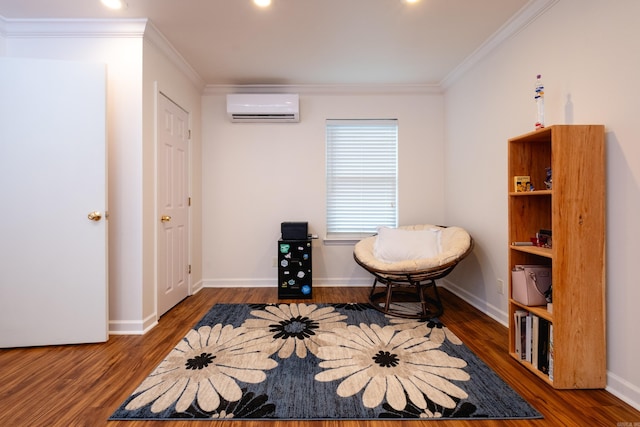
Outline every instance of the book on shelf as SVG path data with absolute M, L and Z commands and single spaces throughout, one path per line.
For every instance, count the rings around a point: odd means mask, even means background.
M 531 362 L 535 367 L 539 369 L 539 329 L 540 319 L 538 316 L 531 314 L 531 349 Z
M 514 176 L 514 192 L 526 192 L 531 191 L 531 187 L 530 176 Z
M 548 374 L 549 356 L 549 331 L 551 324 L 548 320 L 541 318 L 539 320 L 538 349 L 538 362 L 537 367 L 542 373 Z
M 525 353 L 525 340 L 526 328 L 525 319 L 528 313 L 527 311 L 523 310 L 517 310 L 514 312 L 515 338 L 515 353 L 518 355 L 520 359 L 524 359 Z
M 549 331 L 548 362 L 548 375 L 550 380 L 553 381 L 554 377 L 554 354 L 553 331 L 553 324 L 550 323 L 549 327 Z
M 541 372 L 548 375 L 552 378 L 553 361 L 552 360 L 552 323 L 547 320 L 525 310 L 516 310 L 514 313 L 515 329 L 514 344 L 515 352 L 520 360 L 529 362 L 535 368 Z
M 528 362 L 532 362 L 532 322 L 533 316 L 529 313 L 525 318 L 525 357 L 524 359 Z

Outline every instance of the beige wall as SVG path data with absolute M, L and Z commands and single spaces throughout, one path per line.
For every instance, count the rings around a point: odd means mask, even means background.
M 4 56 L 6 53 L 6 39 L 2 36 L 4 35 L 0 34 L 0 56 Z M 3 23 L 2 18 L 0 18 L 0 31 L 2 31 L 2 29 Z
M 637 243 L 640 239 L 640 144 L 640 132 L 637 117 L 640 107 L 640 57 L 638 53 L 640 2 L 629 0 L 610 2 L 598 0 L 561 0 L 543 15 L 484 59 L 447 89 L 445 96 L 446 138 L 446 217 L 449 222 L 462 223 L 473 234 L 477 244 L 472 258 L 464 263 L 450 276 L 451 286 L 455 291 L 506 324 L 507 296 L 496 292 L 496 279 L 508 280 L 507 223 L 507 181 L 506 160 L 507 138 L 533 130 L 535 115 L 533 89 L 536 74 L 542 73 L 545 86 L 547 124 L 578 123 L 603 123 L 606 127 L 607 185 L 607 282 L 608 388 L 639 408 L 640 402 L 640 371 L 634 361 L 640 352 L 640 335 L 635 332 L 637 305 L 640 295 L 634 268 L 637 261 Z
M 148 26 L 145 33 L 143 63 L 143 164 L 142 168 L 143 190 L 142 206 L 143 212 L 143 294 L 143 319 L 154 319 L 157 311 L 156 304 L 157 271 L 156 258 L 157 227 L 159 215 L 156 204 L 156 177 L 157 173 L 156 162 L 157 155 L 156 132 L 157 103 L 160 92 L 177 104 L 188 113 L 191 132 L 190 149 L 190 180 L 189 184 L 192 203 L 190 211 L 189 259 L 192 266 L 190 280 L 192 291 L 201 287 L 202 277 L 202 240 L 201 155 L 201 99 L 202 87 L 197 83 L 198 77 L 175 57 L 172 61 L 171 52 L 166 52 L 166 44 L 154 27 Z
M 82 32 L 73 37 L 56 37 L 57 33 L 67 31 L 64 22 L 44 22 L 38 36 L 7 38 L 7 56 L 94 61 L 107 64 L 108 138 L 109 250 L 109 330 L 118 333 L 141 333 L 154 325 L 157 320 L 155 291 L 156 281 L 155 246 L 155 105 L 158 89 L 171 97 L 189 112 L 193 131 L 192 146 L 192 189 L 194 196 L 190 255 L 193 261 L 192 285 L 197 286 L 201 283 L 201 251 L 200 146 L 200 105 L 201 87 L 161 49 L 162 39 L 145 40 L 146 21 L 98 22 L 97 36 Z
M 226 118 L 226 94 L 221 91 L 208 91 L 203 100 L 203 279 L 206 286 L 277 286 L 277 269 L 272 266 L 280 233 L 280 223 L 284 221 L 308 221 L 310 231 L 321 237 L 313 243 L 313 278 L 315 286 L 331 285 L 370 284 L 370 279 L 352 259 L 353 244 L 329 245 L 323 242 L 325 231 L 325 120 L 339 118 L 398 118 L 399 124 L 399 223 L 444 222 L 443 116 L 442 97 L 439 93 L 349 93 L 340 94 L 303 92 L 300 96 L 301 122 L 292 124 L 232 123 Z
M 107 64 L 107 125 L 108 165 L 109 243 L 109 308 L 110 330 L 140 330 L 143 326 L 143 284 L 142 221 L 142 50 L 144 25 L 137 25 L 138 36 L 118 37 L 119 26 L 115 24 L 108 29 L 114 36 L 89 37 L 85 34 L 79 34 L 75 37 L 55 37 L 56 33 L 64 30 L 64 23 L 43 23 L 42 33 L 37 37 L 8 38 L 7 56 L 94 61 Z

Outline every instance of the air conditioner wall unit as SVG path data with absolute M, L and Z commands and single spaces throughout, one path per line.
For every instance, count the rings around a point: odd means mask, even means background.
M 299 94 L 227 94 L 227 112 L 228 116 L 232 122 L 299 122 Z

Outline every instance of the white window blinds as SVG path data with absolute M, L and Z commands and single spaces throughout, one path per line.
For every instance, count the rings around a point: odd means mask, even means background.
M 396 227 L 397 223 L 397 142 L 398 131 L 397 120 L 327 120 L 326 125 L 327 204 L 327 237 L 358 237 L 374 234 L 378 226 Z

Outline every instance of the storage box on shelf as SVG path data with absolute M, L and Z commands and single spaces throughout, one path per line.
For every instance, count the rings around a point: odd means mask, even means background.
M 540 229 L 553 230 L 552 248 L 509 245 L 509 270 L 518 264 L 548 265 L 552 267 L 553 312 L 549 312 L 546 306 L 528 307 L 509 298 L 509 353 L 524 366 L 556 388 L 603 388 L 606 384 L 605 283 L 605 178 L 604 125 L 556 125 L 508 139 L 508 229 L 509 242 L 529 242 Z M 514 176 L 530 176 L 533 191 L 514 192 Z M 540 347 L 541 337 L 547 353 L 536 352 L 537 361 L 533 363 L 533 348 L 523 360 L 521 344 Z M 548 357 L 549 343 L 551 336 L 553 340 L 553 363 L 545 368 L 546 360 L 539 361 L 539 357 Z M 547 191 L 545 183 L 549 166 L 552 172 L 552 188 Z M 515 315 L 521 311 L 525 319 L 524 330 L 517 322 Z M 511 296 L 512 282 L 509 278 L 509 295 Z M 550 329 L 553 334 L 545 338 Z M 521 332 L 526 334 L 523 342 Z

